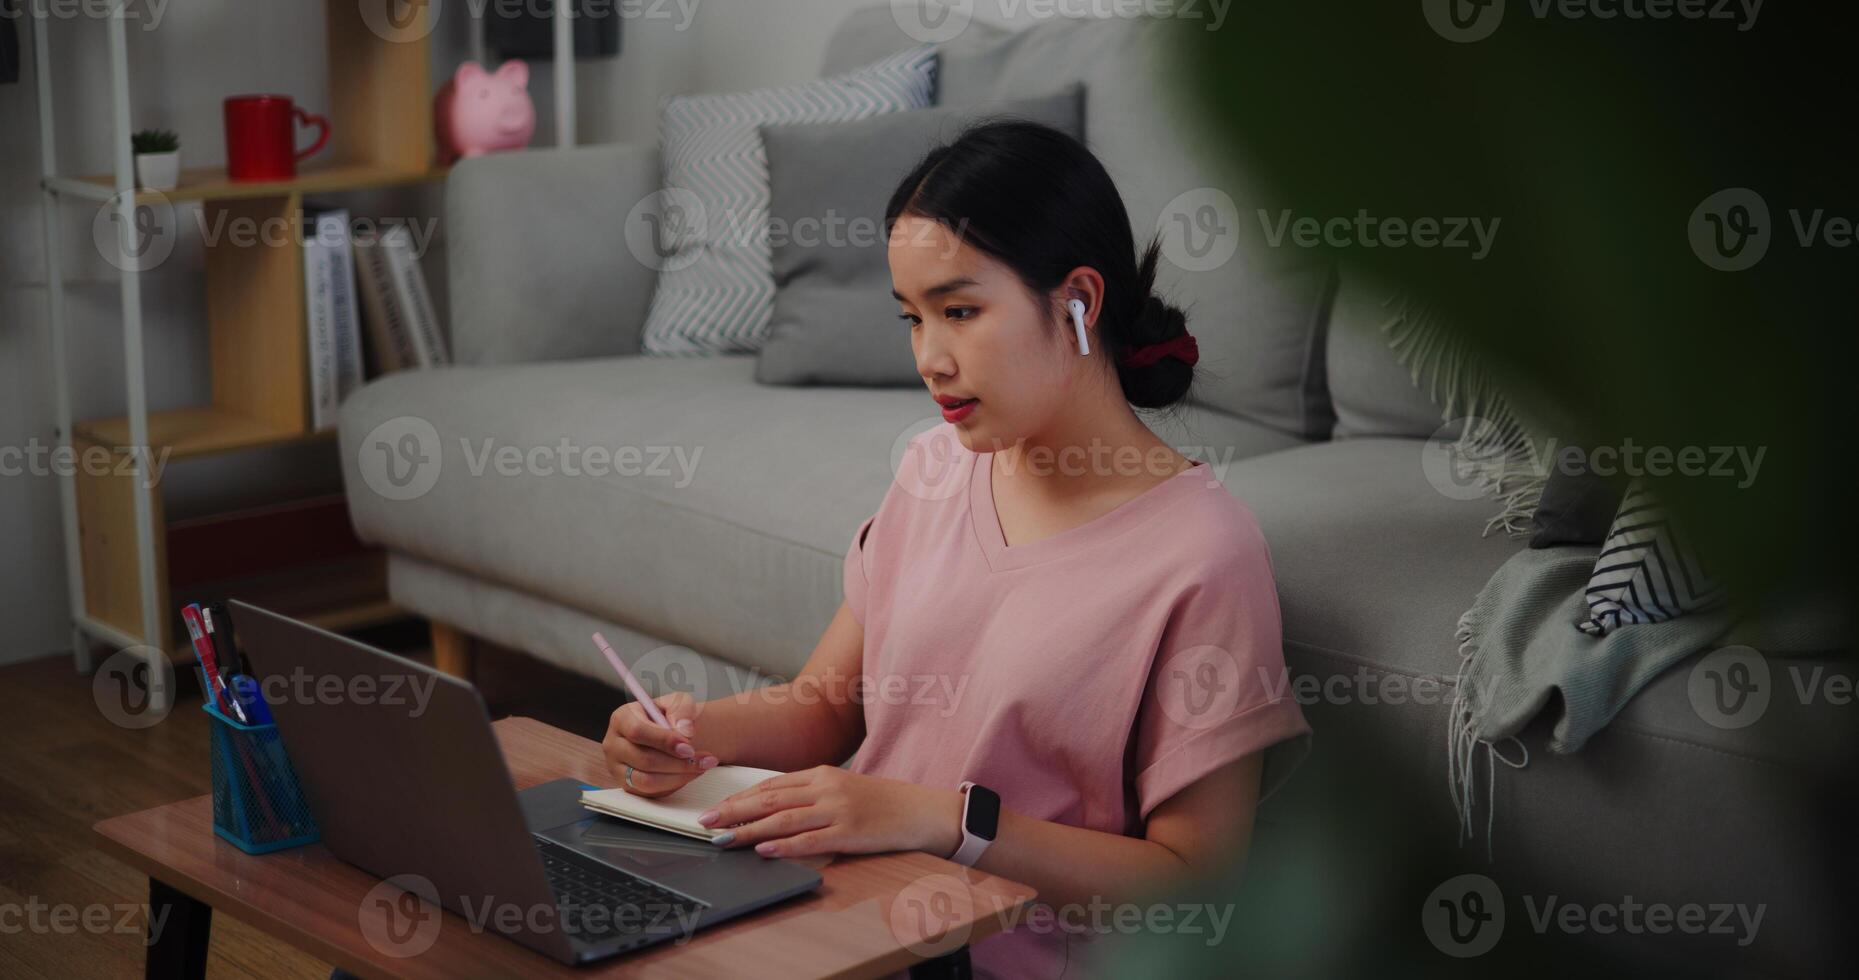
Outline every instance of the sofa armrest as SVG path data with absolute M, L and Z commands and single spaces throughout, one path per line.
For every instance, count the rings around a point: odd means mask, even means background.
M 645 141 L 485 155 L 460 161 L 446 178 L 444 204 L 453 351 L 459 364 L 488 364 L 638 353 L 642 329 L 656 281 L 656 269 L 635 257 L 625 244 L 628 212 L 660 190 L 660 158 L 656 146 Z

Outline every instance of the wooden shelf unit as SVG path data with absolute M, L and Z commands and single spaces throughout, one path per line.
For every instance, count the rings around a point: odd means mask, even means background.
M 403 39 L 382 37 L 367 23 L 385 23 L 399 0 L 325 0 L 329 90 L 322 99 L 306 92 L 298 101 L 330 119 L 331 141 L 289 181 L 230 182 L 223 167 L 190 167 L 174 191 L 131 191 L 127 32 L 120 18 L 104 18 L 110 32 L 114 174 L 70 177 L 56 167 L 49 47 L 41 23 L 34 26 L 41 126 L 41 185 L 46 199 L 48 268 L 58 425 L 79 454 L 98 447 L 119 455 L 139 452 L 134 421 L 146 425 L 148 453 L 182 459 L 331 438 L 333 432 L 312 430 L 302 241 L 304 196 L 377 188 L 441 179 L 447 171 L 435 164 L 428 30 L 411 29 Z M 56 208 L 60 197 L 117 203 L 118 209 L 161 202 L 199 202 L 207 228 L 235 219 L 288 229 L 286 235 L 220 236 L 205 243 L 206 314 L 211 362 L 210 404 L 148 412 L 142 383 L 140 272 L 125 270 L 122 294 L 130 410 L 122 417 L 74 421 L 70 414 Z M 174 530 L 165 520 L 161 490 L 136 469 L 87 474 L 81 466 L 62 491 L 68 563 L 82 571 L 70 580 L 78 665 L 89 669 L 88 639 L 134 639 L 166 651 L 176 651 L 168 549 Z M 385 597 L 384 575 L 358 575 L 364 591 L 334 606 L 311 604 L 298 610 L 324 622 L 353 624 L 395 614 Z M 288 574 L 268 586 L 278 608 L 293 608 Z M 138 538 L 153 542 L 153 556 L 142 555 Z M 328 597 L 327 581 L 304 586 Z M 431 8 L 419 4 L 412 16 L 431 18 Z

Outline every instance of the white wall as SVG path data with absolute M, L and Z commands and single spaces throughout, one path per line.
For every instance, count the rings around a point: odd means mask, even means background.
M 883 0 L 634 0 L 622 28 L 622 55 L 577 64 L 577 126 L 581 143 L 656 138 L 657 105 L 665 94 L 732 90 L 815 78 L 831 31 L 846 13 Z M 313 0 L 135 0 L 143 16 L 129 31 L 133 126 L 172 128 L 182 137 L 184 164 L 224 159 L 220 99 L 240 91 L 285 92 L 315 111 L 325 102 L 323 7 Z M 19 84 L 0 86 L 0 448 L 52 444 L 54 437 L 44 288 L 37 105 L 33 77 L 32 22 L 20 24 L 23 70 Z M 0 476 L 0 664 L 70 649 L 57 485 L 50 476 Z M 67 203 L 58 226 L 63 237 L 74 412 L 78 418 L 123 414 L 123 366 L 116 274 L 90 243 L 91 205 Z M 201 243 L 191 219 L 173 257 L 143 277 L 148 399 L 153 410 L 208 402 Z M 326 443 L 173 465 L 166 473 L 164 499 L 172 517 L 339 487 L 334 449 Z M 49 23 L 61 171 L 92 174 L 109 170 L 109 78 L 105 25 L 81 17 Z M 434 88 L 471 52 L 469 6 L 486 0 L 440 0 L 433 40 Z M 440 186 L 348 195 L 358 213 L 421 220 L 440 214 Z M 553 145 L 553 83 L 548 64 L 533 64 L 531 88 L 538 110 L 537 146 Z M 976 18 L 996 22 L 1025 21 L 1032 13 L 1023 0 L 976 0 Z M 443 227 L 423 263 L 440 305 L 445 305 Z

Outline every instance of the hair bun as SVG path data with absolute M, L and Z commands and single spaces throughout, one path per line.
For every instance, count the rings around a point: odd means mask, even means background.
M 1131 342 L 1119 356 L 1117 368 L 1120 383 L 1126 398 L 1132 405 L 1145 408 L 1160 408 L 1172 405 L 1185 397 L 1193 381 L 1193 362 L 1198 356 L 1190 346 L 1188 358 L 1169 356 L 1175 352 L 1154 352 L 1155 356 L 1138 356 L 1131 360 L 1124 359 L 1132 352 L 1189 336 L 1185 312 L 1152 293 L 1145 298 L 1131 326 Z
M 1144 345 L 1168 340 L 1187 332 L 1187 321 L 1185 312 L 1152 293 L 1145 300 L 1138 314 L 1134 332 L 1135 336 L 1144 338 Z

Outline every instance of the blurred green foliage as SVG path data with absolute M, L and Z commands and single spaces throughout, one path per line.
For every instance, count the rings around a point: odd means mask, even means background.
M 1491 253 L 1474 262 L 1467 249 L 1318 246 L 1428 302 L 1484 359 L 1527 410 L 1569 421 L 1558 438 L 1605 445 L 1736 447 L 1763 454 L 1756 480 L 1675 476 L 1651 481 L 1693 531 L 1711 568 L 1743 600 L 1826 585 L 1849 603 L 1855 591 L 1853 418 L 1858 243 L 1838 232 L 1859 217 L 1853 174 L 1854 34 L 1844 4 L 1760 4 L 1753 23 L 1743 3 L 1700 5 L 1742 20 L 1569 17 L 1563 5 L 1526 0 L 1477 4 L 1464 0 L 1236 3 L 1219 31 L 1192 17 L 1172 22 L 1176 90 L 1261 200 L 1238 202 L 1242 222 L 1287 208 L 1302 217 L 1476 217 L 1502 220 Z M 1702 261 L 1688 234 L 1693 214 L 1710 195 L 1731 187 L 1753 189 L 1770 211 L 1767 255 L 1745 271 L 1719 271 Z M 1443 12 L 1502 18 L 1483 40 L 1455 43 L 1428 23 Z

